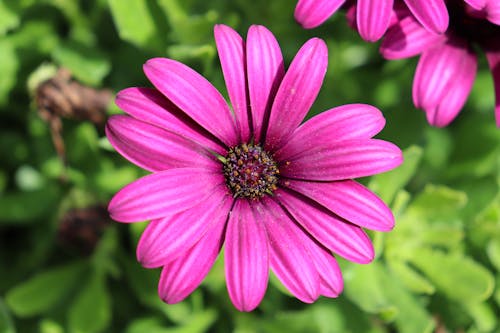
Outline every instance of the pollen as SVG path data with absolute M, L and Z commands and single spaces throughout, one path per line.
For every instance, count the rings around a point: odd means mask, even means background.
M 232 191 L 234 197 L 245 197 L 251 199 L 258 199 L 266 195 L 272 194 L 277 188 L 279 171 L 276 163 L 270 154 L 264 150 L 259 145 L 247 144 L 243 144 L 230 148 L 223 164 L 223 171 L 228 188 Z

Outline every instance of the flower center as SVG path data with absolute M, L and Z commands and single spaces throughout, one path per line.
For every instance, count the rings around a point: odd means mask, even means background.
M 259 145 L 247 144 L 241 144 L 230 149 L 223 164 L 223 170 L 226 182 L 235 197 L 244 197 L 253 199 L 257 199 L 267 194 L 272 194 L 276 187 L 278 180 L 279 171 L 276 163 L 268 152 L 264 151 Z
M 474 10 L 465 4 L 464 0 L 447 0 L 446 3 L 450 17 L 450 30 L 463 38 L 465 38 L 471 42 L 479 42 L 493 38 L 498 38 L 500 31 L 500 27 L 490 22 L 484 17 L 484 13 Z

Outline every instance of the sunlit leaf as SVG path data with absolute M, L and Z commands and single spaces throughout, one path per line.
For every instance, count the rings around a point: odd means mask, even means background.
M 19 16 L 15 9 L 16 8 L 10 8 L 8 4 L 4 1 L 0 1 L 0 36 L 5 35 L 8 30 L 16 28 L 19 24 L 20 20 Z
M 146 47 L 154 38 L 156 30 L 154 20 L 149 8 L 147 1 L 139 0 L 122 1 L 120 0 L 109 0 L 108 3 L 109 4 L 112 16 L 118 31 L 119 36 L 124 40 L 131 42 L 137 46 Z
M 419 301 L 401 285 L 395 277 L 385 270 L 383 266 L 376 262 L 369 265 L 357 265 L 349 274 L 350 278 L 346 280 L 346 294 L 350 298 L 360 307 L 366 311 L 378 313 L 384 320 L 394 321 L 400 332 L 414 333 L 431 332 L 434 326 L 433 320 Z
M 462 302 L 468 302 L 472 303 L 484 300 L 492 294 L 494 285 L 494 279 L 492 275 L 488 270 L 472 259 L 458 254 L 446 254 L 440 251 L 421 248 L 411 259 L 411 263 L 426 275 L 429 280 L 433 283 L 438 291 L 443 293 L 451 299 Z

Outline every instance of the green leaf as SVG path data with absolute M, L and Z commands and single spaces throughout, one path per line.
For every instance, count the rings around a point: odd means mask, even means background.
M 389 261 L 389 266 L 396 276 L 397 275 L 404 285 L 413 291 L 419 293 L 432 294 L 435 292 L 435 288 L 427 279 L 417 272 L 412 269 L 405 263 L 398 260 Z
M 16 192 L 3 194 L 0 198 L 0 225 L 5 224 L 11 224 L 28 223 L 36 221 L 37 218 L 43 217 L 54 211 L 55 207 L 60 195 L 60 189 L 54 185 L 48 185 L 39 190 L 26 192 Z
M 148 45 L 154 38 L 156 29 L 153 17 L 148 7 L 147 1 L 141 0 L 131 0 L 127 1 L 117 0 L 110 0 L 108 1 L 113 19 L 118 31 L 120 38 L 141 47 L 147 47 Z
M 16 286 L 7 293 L 6 298 L 6 303 L 15 314 L 22 317 L 32 316 L 47 312 L 59 303 L 71 292 L 77 283 L 85 267 L 81 262 L 75 263 L 47 270 L 37 274 L 32 278 Z
M 10 8 L 8 3 L 4 1 L 0 1 L 0 36 L 2 36 L 6 34 L 9 30 L 16 28 L 19 24 L 20 21 L 18 13 L 12 8 Z
M 0 40 L 0 73 L 2 73 L 2 77 L 0 81 L 0 106 L 4 105 L 8 100 L 8 96 L 11 90 L 14 86 L 17 80 L 17 73 L 19 66 L 19 59 L 11 42 L 6 39 L 2 39 L 4 40 Z
M 486 208 L 479 212 L 476 217 L 470 225 L 469 230 L 470 234 L 470 238 L 478 247 L 482 248 L 484 244 L 488 242 L 493 238 L 500 238 L 500 195 L 497 195 Z
M 152 317 L 148 318 L 143 318 L 137 319 L 131 322 L 127 328 L 125 332 L 128 333 L 145 333 L 143 332 L 152 333 L 169 333 L 170 331 L 166 327 L 167 325 L 163 323 L 159 318 Z
M 70 333 L 86 333 L 103 332 L 109 325 L 111 318 L 111 310 L 110 297 L 107 289 L 105 285 L 105 277 L 99 274 L 93 274 L 90 279 L 82 288 L 80 293 L 70 308 L 68 315 L 68 325 Z
M 0 332 L 3 333 L 14 333 L 16 332 L 11 316 L 2 299 L 0 297 Z
M 500 307 L 500 274 L 497 278 L 496 285 L 496 290 L 494 296 L 494 298 L 498 306 L 499 305 Z
M 64 329 L 61 324 L 52 320 L 48 319 L 43 319 L 40 323 L 39 325 L 40 329 L 40 333 L 64 333 Z
M 404 187 L 415 173 L 422 157 L 422 149 L 417 146 L 412 146 L 404 150 L 403 154 L 404 160 L 403 164 L 399 167 L 389 172 L 377 175 L 372 178 L 369 184 L 370 189 L 377 193 L 386 203 L 392 202 L 397 192 Z
M 141 267 L 139 263 L 127 259 L 124 263 L 128 282 L 135 295 L 142 304 L 156 308 L 163 307 L 164 304 L 158 296 L 157 288 L 159 277 L 159 270 L 148 269 Z
M 492 294 L 494 286 L 494 279 L 492 274 L 485 268 L 471 258 L 456 254 L 446 254 L 440 251 L 422 248 L 418 251 L 409 259 L 413 265 L 427 276 L 430 281 L 434 284 L 438 292 L 441 292 L 451 299 L 455 301 L 472 303 L 482 301 L 486 299 Z
M 15 177 L 16 183 L 19 188 L 24 191 L 28 191 L 39 190 L 44 186 L 45 180 L 42 176 L 38 170 L 29 165 L 21 165 L 16 172 Z
M 109 59 L 104 54 L 98 50 L 76 42 L 69 42 L 57 47 L 52 54 L 53 58 L 62 66 L 68 68 L 77 79 L 86 84 L 95 86 L 100 84 L 105 76 L 109 73 L 111 66 Z
M 170 327 L 157 318 L 144 318 L 133 321 L 127 328 L 126 333 L 142 333 L 146 332 L 151 333 L 198 333 L 207 332 L 209 327 L 211 326 L 217 317 L 215 311 L 210 309 L 197 313 L 185 319 L 184 325 L 174 327 Z
M 345 291 L 347 296 L 366 312 L 378 313 L 385 321 L 390 321 L 394 320 L 399 332 L 410 333 L 414 333 L 431 332 L 434 326 L 433 320 L 424 307 L 424 305 L 419 303 L 412 294 L 407 291 L 383 266 L 376 262 L 374 262 L 369 265 L 358 265 L 346 274 Z
M 488 245 L 486 251 L 490 261 L 499 273 L 500 271 L 500 236 L 497 236 L 497 238 L 492 240 Z
M 480 332 L 492 332 L 495 327 L 497 323 L 497 318 L 494 310 L 491 306 L 486 303 L 466 303 L 468 302 L 464 303 L 463 302 L 463 306 L 468 313 L 473 319 L 476 326 Z
M 416 197 L 408 208 L 407 214 L 422 218 L 428 218 L 434 220 L 442 218 L 449 220 L 449 218 L 458 215 L 460 209 L 464 207 L 467 202 L 467 195 L 463 192 L 454 190 L 445 186 L 427 185 L 421 193 Z
M 445 167 L 449 159 L 453 145 L 453 141 L 450 136 L 450 132 L 446 129 L 430 127 L 425 128 L 426 145 L 425 146 L 423 159 L 424 159 L 426 164 L 430 165 L 432 168 L 437 169 Z

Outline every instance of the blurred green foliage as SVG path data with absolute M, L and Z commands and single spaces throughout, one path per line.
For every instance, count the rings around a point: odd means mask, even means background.
M 295 1 L 233 0 L 129 0 L 1 0 L 0 5 L 0 277 L 0 333 L 29 332 L 53 333 L 66 332 L 186 333 L 197 332 L 415 332 L 499 332 L 500 326 L 500 132 L 493 123 L 494 96 L 491 77 L 483 61 L 472 94 L 458 119 L 446 129 L 429 128 L 423 113 L 414 109 L 411 102 L 411 85 L 416 59 L 387 62 L 378 55 L 377 44 L 366 44 L 348 27 L 342 13 L 337 14 L 324 25 L 309 32 L 302 29 L 292 20 Z M 232 307 L 225 289 L 223 263 L 218 261 L 201 287 L 185 301 L 176 305 L 164 305 L 156 294 L 159 271 L 143 269 L 135 260 L 134 249 L 145 223 L 127 226 L 109 223 L 103 231 L 95 230 L 97 237 L 83 238 L 94 250 L 86 254 L 68 245 L 61 230 L 69 211 L 105 204 L 118 189 L 144 174 L 113 151 L 103 134 L 103 126 L 73 119 L 63 119 L 62 138 L 66 147 L 66 167 L 53 146 L 49 124 L 41 118 L 34 102 L 35 87 L 62 67 L 69 69 L 77 80 L 96 89 L 107 88 L 114 92 L 130 86 L 148 86 L 141 66 L 149 57 L 168 56 L 192 66 L 224 91 L 212 30 L 215 23 L 227 23 L 244 35 L 251 24 L 265 24 L 279 39 L 287 64 L 304 41 L 315 35 L 324 39 L 329 47 L 329 67 L 323 88 L 309 116 L 345 103 L 368 103 L 381 108 L 388 122 L 380 136 L 405 148 L 405 163 L 399 169 L 367 179 L 366 183 L 390 205 L 396 216 L 396 228 L 390 233 L 371 233 L 378 255 L 371 265 L 357 265 L 341 260 L 346 290 L 338 299 L 321 299 L 313 305 L 305 305 L 282 292 L 274 278 L 258 311 L 240 314 Z M 109 105 L 108 114 L 120 112 L 115 106 Z

